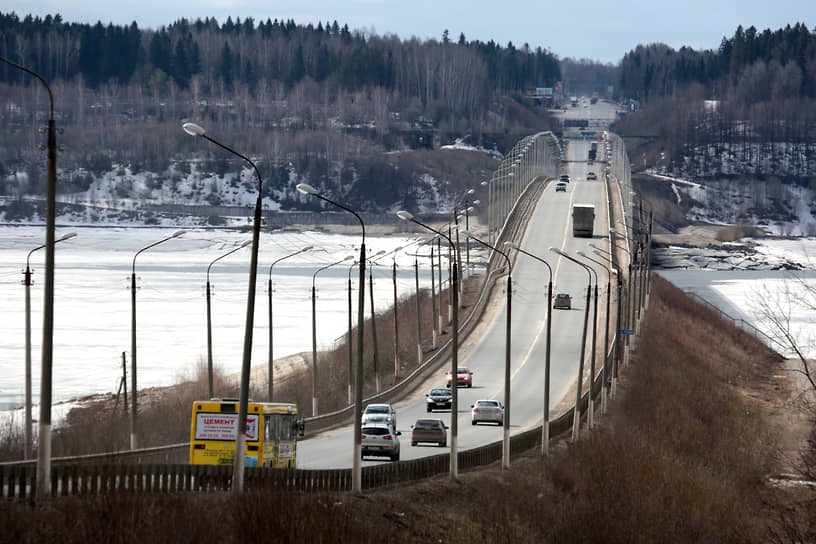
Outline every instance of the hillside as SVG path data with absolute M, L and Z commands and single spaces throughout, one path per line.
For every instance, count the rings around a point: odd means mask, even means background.
M 549 51 L 466 40 L 404 40 L 354 32 L 336 22 L 298 25 L 291 21 L 179 20 L 157 30 L 69 23 L 56 16 L 43 19 L 0 13 L 3 56 L 37 69 L 53 88 L 55 116 L 59 127 L 58 191 L 61 202 L 92 207 L 74 212 L 90 220 L 97 218 L 160 221 L 154 217 L 132 216 L 138 206 L 175 205 L 244 206 L 257 185 L 246 164 L 225 152 L 185 134 L 180 125 L 188 120 L 204 126 L 211 137 L 252 158 L 264 177 L 265 204 L 269 210 L 309 209 L 320 204 L 300 199 L 293 186 L 304 181 L 360 210 L 382 213 L 397 207 L 434 208 L 484 179 L 495 167 L 490 157 L 506 152 L 524 135 L 557 127 L 545 109 L 523 95 L 524 86 L 553 85 L 560 79 L 559 62 Z M 48 95 L 31 76 L 0 62 L 0 122 L 0 197 L 5 197 L 6 221 L 34 220 L 37 211 L 22 201 L 41 198 L 45 190 L 45 156 L 37 147 L 44 141 L 33 129 L 49 115 Z M 458 142 L 488 152 L 461 158 L 461 154 L 437 152 Z

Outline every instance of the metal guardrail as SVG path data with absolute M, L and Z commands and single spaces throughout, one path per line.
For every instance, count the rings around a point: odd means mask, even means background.
M 231 466 L 195 465 L 176 463 L 124 464 L 135 456 L 171 455 L 181 448 L 186 456 L 187 443 L 127 452 L 81 456 L 72 459 L 72 463 L 65 463 L 69 458 L 55 459 L 51 471 L 51 496 L 86 495 L 99 495 L 112 493 L 177 492 L 212 492 L 230 489 L 233 471 Z M 351 469 L 276 469 L 260 467 L 246 467 L 245 472 L 245 488 L 250 489 L 272 486 L 307 492 L 342 492 L 351 490 Z M 428 457 L 366 467 L 362 468 L 362 489 L 372 489 L 397 483 L 420 480 L 447 473 L 449 469 L 449 452 Z M 32 498 L 36 485 L 36 464 L 32 462 L 0 464 L 0 498 L 24 500 Z M 498 462 L 502 456 L 502 441 L 492 443 L 458 453 L 459 470 L 466 471 Z M 540 426 L 510 437 L 511 461 L 541 445 L 542 427 Z M 549 423 L 551 438 L 571 431 L 574 414 L 574 407 Z M 585 418 L 590 392 L 596 397 L 601 391 L 600 370 L 590 389 L 581 398 L 581 413 Z M 604 359 L 608 377 L 615 360 L 615 341 Z M 119 464 L 111 464 L 109 460 L 116 460 Z
M 685 293 L 704 305 L 717 312 L 723 318 L 731 322 L 736 326 L 746 331 L 769 346 L 774 345 L 783 352 L 789 350 L 789 347 L 785 345 L 776 339 L 770 336 L 742 318 L 735 318 L 723 311 L 715 305 L 704 298 L 693 292 L 689 291 L 685 291 Z

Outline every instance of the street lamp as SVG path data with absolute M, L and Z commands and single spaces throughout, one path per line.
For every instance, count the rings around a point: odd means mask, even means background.
M 56 192 L 56 131 L 54 115 L 54 103 L 52 91 L 44 78 L 35 72 L 0 56 L 0 60 L 37 78 L 45 86 L 49 97 L 50 109 L 47 132 L 46 227 L 46 242 L 44 300 L 42 346 L 39 431 L 39 441 L 36 480 L 36 497 L 45 499 L 50 495 L 51 431 L 52 369 L 53 357 L 54 273 L 55 220 Z
M 583 251 L 576 252 L 586 259 L 595 263 L 603 267 L 607 272 L 607 289 L 606 312 L 605 337 L 604 344 L 604 364 L 602 368 L 602 413 L 606 413 L 607 405 L 607 396 L 606 355 L 606 351 L 609 345 L 609 321 L 611 290 L 611 275 L 614 274 L 618 279 L 618 283 L 620 286 L 618 271 L 614 266 L 611 268 L 607 266 L 602 262 L 586 255 Z M 618 295 L 618 309 L 620 305 L 620 298 Z
M 358 340 L 357 353 L 358 357 L 355 381 L 355 407 L 353 419 L 354 423 L 352 482 L 352 491 L 358 494 L 362 493 L 361 454 L 362 456 L 361 439 L 362 392 L 363 374 L 364 302 L 365 266 L 366 257 L 365 252 L 365 225 L 358 213 L 343 205 L 333 201 L 321 195 L 309 184 L 297 184 L 297 190 L 303 194 L 310 195 L 342 209 L 354 215 L 359 222 L 362 230 L 362 239 L 360 248 L 359 271 L 358 318 Z
M 550 366 L 551 344 L 552 306 L 552 268 L 545 260 L 527 251 L 522 249 L 512 242 L 506 241 L 504 245 L 528 256 L 542 263 L 547 267 L 548 273 L 548 291 L 547 298 L 548 302 L 547 321 L 546 351 L 545 374 L 544 413 L 542 431 L 542 455 L 549 455 L 548 441 L 549 443 L 549 405 L 550 383 Z
M 341 260 L 324 266 L 314 272 L 313 277 L 311 297 L 312 307 L 312 402 L 312 416 L 318 416 L 317 380 L 317 357 L 316 334 L 316 275 L 320 272 L 341 263 L 353 260 L 353 256 L 348 256 Z
M 211 295 L 210 272 L 211 268 L 216 262 L 233 253 L 245 247 L 251 243 L 251 240 L 247 240 L 235 248 L 213 260 L 208 266 L 206 276 L 206 295 L 207 317 L 207 341 L 208 363 L 208 399 L 214 398 L 213 374 L 212 339 L 211 306 Z
M 417 258 L 415 265 L 417 269 L 416 277 L 417 307 L 419 313 L 419 295 L 420 291 L 419 286 L 418 272 L 419 268 L 418 257 L 430 257 L 430 268 L 431 276 L 430 280 L 431 288 L 431 307 L 432 323 L 431 327 L 432 337 L 432 348 L 436 350 L 437 344 L 437 337 L 438 333 L 437 329 L 439 321 L 437 318 L 437 310 L 435 269 L 434 250 L 433 243 L 435 240 L 431 239 L 429 243 L 431 249 L 429 255 L 423 255 L 419 253 L 409 254 Z M 418 348 L 421 361 L 421 345 L 418 345 Z M 418 334 L 418 340 L 420 335 Z
M 353 367 L 353 361 L 352 357 L 353 353 L 352 340 L 353 325 L 352 324 L 352 288 L 351 273 L 354 266 L 358 266 L 359 262 L 355 260 L 348 268 L 348 286 L 347 290 L 348 296 L 348 317 L 347 332 L 348 362 L 348 401 L 349 405 L 353 404 L 353 389 L 352 385 Z M 385 250 L 381 250 L 376 254 L 368 259 L 369 260 L 381 255 L 385 254 Z
M 393 250 L 392 267 L 393 301 L 394 333 L 394 384 L 396 384 L 399 379 L 399 340 L 398 317 L 398 304 L 397 281 L 397 277 L 396 254 L 402 249 L 401 245 Z
M 30 287 L 32 283 L 31 277 L 33 272 L 30 269 L 30 256 L 36 251 L 45 247 L 45 243 L 32 249 L 27 256 L 23 282 L 25 286 L 25 395 L 26 399 L 25 410 L 25 434 L 24 459 L 30 459 L 32 456 L 33 444 L 32 413 L 32 374 L 31 351 L 31 320 L 30 297 Z M 57 243 L 75 237 L 76 233 L 72 232 L 64 235 L 53 243 Z
M 488 210 L 488 240 L 491 244 L 494 243 L 493 236 L 492 222 L 493 210 L 493 185 L 489 180 L 485 180 L 480 182 L 480 186 L 487 187 L 488 195 L 488 202 L 487 206 Z
M 136 333 L 136 280 L 135 265 L 138 255 L 150 248 L 182 235 L 187 231 L 184 230 L 178 230 L 171 235 L 149 245 L 137 251 L 133 258 L 132 264 L 131 285 L 131 359 L 132 405 L 130 417 L 130 449 L 138 449 L 137 426 L 137 356 Z
M 506 469 L 510 468 L 510 444 L 509 440 L 511 387 L 510 388 L 511 366 L 511 323 L 512 289 L 511 264 L 508 254 L 474 236 L 473 234 L 466 230 L 462 232 L 466 238 L 470 238 L 483 245 L 504 257 L 507 267 L 507 288 L 506 336 L 505 355 L 505 378 L 504 382 L 505 398 L 504 416 L 503 420 L 502 467 Z
M 586 270 L 588 275 L 588 280 L 586 304 L 581 344 L 576 394 L 576 398 L 573 418 L 572 441 L 577 441 L 580 425 L 580 413 L 581 415 L 580 405 L 583 376 L 583 370 L 589 310 L 589 304 L 591 297 L 591 283 L 592 277 L 589 267 L 572 257 L 565 252 L 554 247 L 550 247 L 549 250 L 577 264 Z
M 355 260 L 351 264 L 348 269 L 348 286 L 347 290 L 348 298 L 348 309 L 347 338 L 348 362 L 347 376 L 348 402 L 350 407 L 353 403 L 353 387 L 352 383 L 353 375 L 353 356 L 352 335 L 353 331 L 352 316 L 352 286 L 351 273 L 354 267 L 359 265 L 359 262 Z
M 453 300 L 452 319 L 452 345 L 451 368 L 451 380 L 452 387 L 451 414 L 450 476 L 453 481 L 458 481 L 458 455 L 457 451 L 458 433 L 458 394 L 456 380 L 458 365 L 458 281 L 457 267 L 454 265 L 452 273 L 452 285 L 449 286 L 452 291 Z M 448 241 L 450 247 L 454 247 L 450 237 L 418 220 L 410 213 L 404 210 L 397 212 L 397 216 L 403 220 L 410 221 Z
M 268 298 L 269 344 L 268 349 L 269 353 L 268 358 L 268 401 L 273 402 L 273 381 L 274 373 L 273 341 L 274 337 L 273 332 L 273 297 L 272 270 L 275 264 L 289 258 L 313 249 L 313 246 L 307 246 L 299 250 L 279 258 L 272 263 L 269 268 L 268 285 Z
M 594 268 L 588 267 L 595 279 L 595 283 L 593 309 L 593 323 L 592 336 L 590 380 L 588 398 L 588 407 L 587 424 L 589 429 L 592 430 L 594 426 L 594 410 L 593 387 L 595 375 L 596 361 L 597 321 L 598 287 L 598 278 L 597 273 Z M 586 256 L 582 251 L 575 252 L 581 256 Z
M 255 206 L 253 222 L 253 232 L 247 303 L 247 310 L 244 339 L 239 403 L 238 426 L 236 434 L 235 451 L 233 466 L 232 489 L 234 493 L 242 493 L 244 488 L 244 467 L 249 387 L 251 369 L 252 339 L 254 319 L 255 295 L 262 207 L 262 178 L 258 169 L 254 162 L 242 154 L 208 136 L 203 128 L 193 123 L 184 123 L 183 128 L 186 133 L 203 138 L 242 159 L 252 166 L 258 178 L 258 192 Z
M 371 316 L 371 329 L 373 348 L 373 353 L 372 358 L 376 392 L 379 393 L 381 389 L 381 384 L 378 366 L 378 347 L 375 310 L 374 297 L 373 272 L 374 265 L 378 264 L 375 260 L 380 256 L 385 255 L 385 251 L 381 250 L 376 254 L 369 258 L 369 293 Z

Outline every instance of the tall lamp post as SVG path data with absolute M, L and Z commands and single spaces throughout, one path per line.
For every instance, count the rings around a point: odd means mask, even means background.
M 547 299 L 548 303 L 547 320 L 546 350 L 545 373 L 544 410 L 542 432 L 542 455 L 549 455 L 549 450 L 548 446 L 549 440 L 549 411 L 550 377 L 551 336 L 552 314 L 552 268 L 545 260 L 527 251 L 522 249 L 512 242 L 506 241 L 504 245 L 528 256 L 542 263 L 547 267 L 548 273 L 548 290 Z
M 206 296 L 207 318 L 207 342 L 208 364 L 208 398 L 212 399 L 214 396 L 213 373 L 212 340 L 211 302 L 211 294 L 210 271 L 212 267 L 216 262 L 245 247 L 251 243 L 251 240 L 247 240 L 235 248 L 213 260 L 208 266 L 206 274 Z
M 499 254 L 505 259 L 507 267 L 507 288 L 506 336 L 505 355 L 505 372 L 504 387 L 505 393 L 503 425 L 503 443 L 502 467 L 506 469 L 510 468 L 510 448 L 509 435 L 511 399 L 510 391 L 511 387 L 510 381 L 511 375 L 511 323 L 512 289 L 511 264 L 508 254 L 481 240 L 468 231 L 463 232 L 466 238 L 472 239 Z
M 602 262 L 586 255 L 583 251 L 576 252 L 586 259 L 595 263 L 603 267 L 607 273 L 607 286 L 606 309 L 605 337 L 604 342 L 604 364 L 602 368 L 602 413 L 606 413 L 607 405 L 607 358 L 606 356 L 609 345 L 610 301 L 611 295 L 611 278 L 612 274 L 618 276 L 618 270 L 607 266 Z M 618 306 L 620 301 L 618 300 Z
M 37 73 L 1 56 L 0 60 L 37 78 L 45 87 L 48 93 L 50 106 L 47 130 L 47 141 L 46 220 L 44 305 L 43 318 L 39 434 L 39 443 L 37 461 L 36 488 L 36 497 L 46 499 L 50 494 L 51 432 L 52 369 L 53 357 L 54 276 L 55 214 L 56 186 L 56 131 L 54 115 L 54 103 L 52 91 L 44 78 Z
M 371 326 L 371 335 L 373 347 L 372 358 L 372 363 L 375 385 L 375 390 L 378 394 L 381 389 L 381 383 L 378 361 L 379 356 L 378 351 L 378 343 L 376 325 L 376 318 L 374 300 L 374 295 L 373 272 L 374 267 L 377 263 L 369 258 L 369 293 L 370 311 L 371 318 L 370 322 Z
M 392 267 L 393 301 L 394 333 L 394 384 L 396 384 L 399 379 L 399 340 L 398 317 L 398 303 L 397 280 L 397 274 L 396 255 L 403 247 L 398 247 L 393 250 Z
M 419 271 L 419 255 L 415 253 L 415 297 L 417 320 L 416 324 L 417 328 L 417 367 L 422 366 L 422 346 L 421 341 L 422 337 L 421 330 L 421 315 L 420 294 Z
M 324 266 L 316 270 L 313 274 L 313 278 L 311 295 L 312 309 L 312 417 L 318 415 L 317 378 L 317 356 L 316 333 L 316 277 L 318 273 L 339 264 L 353 260 L 353 256 L 347 256 L 346 258 Z
M 348 309 L 347 338 L 348 362 L 347 378 L 348 396 L 348 404 L 353 405 L 353 354 L 352 335 L 353 331 L 352 314 L 352 284 L 351 273 L 354 267 L 359 265 L 358 261 L 354 260 L 348 268 L 348 285 L 347 289 L 348 299 Z
M 430 240 L 430 255 L 423 255 L 419 253 L 409 254 L 417 259 L 415 263 L 416 270 L 417 311 L 419 315 L 419 295 L 420 291 L 419 284 L 419 257 L 430 257 L 430 268 L 431 276 L 430 280 L 431 290 L 431 306 L 432 322 L 431 326 L 432 338 L 432 348 L 436 350 L 437 344 L 437 322 L 438 324 L 437 313 L 436 288 L 433 240 Z M 418 349 L 419 359 L 421 362 L 421 345 L 419 339 L 421 335 L 418 327 Z
M 588 323 L 589 307 L 591 296 L 591 285 L 592 277 L 590 268 L 558 248 L 550 247 L 551 251 L 577 264 L 586 270 L 588 275 L 587 296 L 581 344 L 576 393 L 576 398 L 573 418 L 572 441 L 576 441 L 579 433 L 581 409 L 580 406 L 582 387 L 587 327 Z
M 593 303 L 593 322 L 591 348 L 591 357 L 590 382 L 588 390 L 588 404 L 587 421 L 588 429 L 593 429 L 594 425 L 594 409 L 593 386 L 595 377 L 596 361 L 597 321 L 598 289 L 598 275 L 594 268 L 588 267 L 595 279 L 595 283 Z M 586 257 L 582 251 L 578 251 L 577 254 Z
M 23 282 L 25 286 L 25 394 L 26 401 L 25 408 L 25 434 L 24 459 L 30 459 L 32 456 L 33 445 L 32 412 L 32 374 L 31 351 L 31 319 L 30 296 L 30 287 L 32 283 L 31 277 L 33 273 L 30 268 L 30 259 L 32 254 L 36 251 L 45 247 L 45 243 L 32 249 L 27 256 Z M 57 243 L 75 237 L 76 233 L 72 232 L 64 235 L 53 243 Z
M 249 386 L 250 380 L 255 299 L 262 207 L 262 179 L 259 171 L 254 162 L 242 154 L 208 136 L 203 128 L 193 123 L 184 123 L 183 130 L 190 135 L 200 137 L 235 155 L 250 164 L 258 177 L 258 192 L 255 206 L 253 222 L 253 232 L 247 301 L 247 311 L 244 336 L 238 421 L 235 445 L 235 454 L 233 464 L 232 491 L 237 494 L 243 492 L 244 486 L 244 468 Z
M 355 261 L 349 266 L 348 273 L 348 286 L 347 290 L 348 294 L 348 330 L 347 334 L 348 354 L 348 398 L 349 405 L 353 404 L 353 387 L 352 383 L 353 377 L 353 359 L 352 334 L 353 330 L 352 319 L 352 286 L 351 273 L 354 266 L 359 266 L 359 261 Z M 385 250 L 381 250 L 369 259 L 385 254 Z
M 138 255 L 147 250 L 160 244 L 183 235 L 187 231 L 183 230 L 178 230 L 171 235 L 142 248 L 134 256 L 132 262 L 132 269 L 130 291 L 131 289 L 131 372 L 132 404 L 130 418 L 130 449 L 136 449 L 139 447 L 137 425 L 137 354 L 136 331 L 136 277 L 135 266 Z
M 352 480 L 352 491 L 358 494 L 362 493 L 361 462 L 362 451 L 361 443 L 362 390 L 363 376 L 364 303 L 365 271 L 365 225 L 359 214 L 346 206 L 331 200 L 319 194 L 314 188 L 307 184 L 297 184 L 297 190 L 303 194 L 314 196 L 321 200 L 346 211 L 354 215 L 360 223 L 362 234 L 359 262 L 358 317 L 358 331 L 357 366 L 355 380 L 355 407 L 353 419 L 354 424 Z
M 299 250 L 279 258 L 272 263 L 269 268 L 268 279 L 268 315 L 269 329 L 268 333 L 269 337 L 268 356 L 268 401 L 273 402 L 274 367 L 273 344 L 274 337 L 273 328 L 273 296 L 272 273 L 274 265 L 282 261 L 313 249 L 313 246 L 307 246 Z
M 453 300 L 452 307 L 452 345 L 451 368 L 452 383 L 451 418 L 450 476 L 453 481 L 458 481 L 458 455 L 457 451 L 458 433 L 458 389 L 455 384 L 458 366 L 458 280 L 457 267 L 454 262 L 452 269 L 452 283 L 449 287 L 452 291 Z M 446 240 L 452 249 L 454 245 L 452 239 L 441 232 L 419 221 L 410 213 L 406 211 L 400 211 L 396 213 L 400 219 L 412 222 Z

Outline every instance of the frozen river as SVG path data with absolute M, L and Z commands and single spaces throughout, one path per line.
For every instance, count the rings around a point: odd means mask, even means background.
M 136 251 L 171 234 L 177 229 L 153 228 L 57 227 L 56 238 L 73 231 L 77 237 L 56 244 L 53 374 L 54 402 L 95 393 L 116 391 L 122 376 L 122 352 L 126 352 L 129 390 L 131 316 L 130 273 Z M 195 375 L 200 367 L 206 368 L 207 349 L 205 288 L 207 267 L 214 259 L 252 238 L 249 231 L 195 229 L 141 253 L 136 260 L 138 376 L 138 388 L 169 385 Z M 278 263 L 273 267 L 274 358 L 311 350 L 311 281 L 316 269 L 349 256 L 359 257 L 359 235 L 336 235 L 314 232 L 263 233 L 261 237 L 253 339 L 253 365 L 266 365 L 268 350 L 268 291 L 269 265 L 275 260 L 310 245 L 319 248 Z M 5 408 L 23 406 L 25 397 L 25 288 L 22 282 L 28 252 L 44 242 L 44 227 L 0 227 L 0 404 Z M 250 247 L 246 247 L 219 261 L 211 268 L 213 343 L 213 360 L 224 374 L 240 373 L 246 309 Z M 347 281 L 352 260 L 321 272 L 317 277 L 318 348 L 330 347 L 347 329 Z M 34 272 L 31 299 L 33 402 L 39 398 L 45 249 L 32 253 L 30 263 Z M 390 306 L 393 299 L 391 276 L 392 255 L 385 255 L 374 269 L 375 305 L 379 312 Z M 397 253 L 399 294 L 413 293 L 415 285 L 413 270 L 415 245 Z M 367 238 L 368 255 L 410 245 L 417 237 L 391 236 Z M 426 260 L 420 286 L 429 288 L 430 274 Z M 356 272 L 351 273 L 356 293 Z
M 693 293 L 704 299 L 735 319 L 742 319 L 772 338 L 781 340 L 778 330 L 773 327 L 765 314 L 761 302 L 766 301 L 782 319 L 788 320 L 792 331 L 800 347 L 808 357 L 816 357 L 816 310 L 803 302 L 816 303 L 816 296 L 807 297 L 802 294 L 805 289 L 801 282 L 805 282 L 811 293 L 816 293 L 816 271 L 757 271 L 735 270 L 721 271 L 699 270 L 656 270 L 658 274 L 685 291 Z M 790 349 L 783 349 L 778 345 L 771 346 L 789 358 L 795 356 Z

